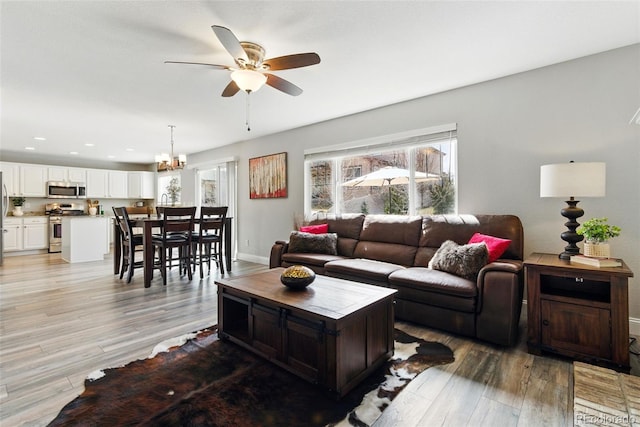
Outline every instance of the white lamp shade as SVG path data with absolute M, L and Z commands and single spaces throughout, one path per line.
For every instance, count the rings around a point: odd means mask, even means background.
M 236 70 L 231 73 L 231 78 L 237 85 L 241 90 L 248 92 L 254 92 L 258 90 L 266 83 L 267 77 L 263 74 L 259 72 L 251 70 Z
M 178 158 L 180 163 L 186 163 L 187 157 L 185 154 L 179 154 Z
M 606 164 L 602 162 L 597 162 L 575 163 L 571 163 L 553 164 L 541 166 L 540 175 L 540 197 L 601 197 L 605 196 L 606 181 Z

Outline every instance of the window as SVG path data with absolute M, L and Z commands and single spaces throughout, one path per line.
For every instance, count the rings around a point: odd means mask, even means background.
M 179 172 L 175 173 L 158 174 L 158 198 L 157 203 L 162 206 L 171 205 L 178 205 L 181 201 L 181 177 Z M 175 191 L 176 187 L 178 191 Z M 173 198 L 172 195 L 176 195 Z
M 457 179 L 456 174 L 456 136 L 455 125 L 449 125 L 449 130 L 420 131 L 412 135 L 392 136 L 378 139 L 375 143 L 355 144 L 350 147 L 315 153 L 305 153 L 305 216 L 309 218 L 321 217 L 329 213 L 402 214 L 435 214 L 456 212 Z

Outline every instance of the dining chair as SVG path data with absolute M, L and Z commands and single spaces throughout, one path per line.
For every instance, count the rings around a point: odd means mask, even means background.
M 179 257 L 179 263 L 180 275 L 185 270 L 187 271 L 189 280 L 192 280 L 191 260 L 192 234 L 193 231 L 196 207 L 165 207 L 163 213 L 161 234 L 156 234 L 152 235 L 152 244 L 158 249 L 158 253 L 160 260 L 160 268 L 163 280 L 163 285 L 166 286 L 167 272 L 167 261 L 171 259 L 172 250 L 178 247 Z M 169 257 L 166 256 L 169 251 Z
M 206 262 L 208 266 L 208 274 L 211 270 L 211 262 L 212 256 L 220 271 L 224 275 L 224 265 L 222 257 L 222 245 L 224 229 L 224 225 L 228 207 L 200 207 L 199 231 L 193 234 L 193 265 L 199 265 L 200 278 L 204 278 L 203 269 L 203 264 Z
M 134 268 L 143 268 L 143 260 L 135 261 L 135 253 L 143 251 L 143 238 L 142 234 L 135 234 L 132 229 L 131 222 L 128 215 L 126 207 L 112 207 L 115 219 L 119 227 L 121 244 L 121 258 L 120 279 L 122 279 L 125 271 L 127 271 L 127 283 L 130 283 L 134 273 Z

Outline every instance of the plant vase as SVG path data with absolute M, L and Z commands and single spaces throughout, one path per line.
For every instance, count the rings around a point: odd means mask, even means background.
M 14 206 L 13 210 L 12 211 L 13 216 L 23 216 L 23 213 L 22 206 Z
M 610 245 L 606 242 L 585 242 L 584 247 L 584 255 L 588 257 L 599 258 L 610 258 Z

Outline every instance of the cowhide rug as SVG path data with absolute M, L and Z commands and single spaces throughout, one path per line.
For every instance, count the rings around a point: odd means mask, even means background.
M 395 357 L 339 401 L 329 397 L 317 387 L 230 342 L 218 340 L 216 326 L 187 336 L 184 345 L 180 339 L 172 341 L 164 348 L 157 348 L 148 359 L 135 361 L 124 366 L 94 373 L 85 382 L 85 391 L 62 409 L 50 426 L 111 426 L 134 425 L 163 426 L 308 426 L 341 425 L 366 426 L 371 424 L 410 381 L 429 367 L 453 362 L 453 352 L 445 345 L 416 338 L 395 329 Z

